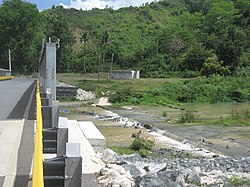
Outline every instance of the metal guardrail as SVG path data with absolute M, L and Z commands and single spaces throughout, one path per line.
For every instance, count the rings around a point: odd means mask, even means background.
M 44 187 L 44 183 L 43 164 L 43 153 L 42 133 L 43 129 L 42 118 L 42 110 L 41 102 L 39 84 L 37 80 L 36 104 L 36 132 L 34 148 L 33 165 L 33 172 L 32 181 L 32 187 Z

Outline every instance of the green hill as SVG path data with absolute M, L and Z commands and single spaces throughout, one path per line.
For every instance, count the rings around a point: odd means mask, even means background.
M 250 8 L 250 2 L 243 0 L 161 0 L 163 1 L 150 3 L 138 8 L 134 7 L 122 8 L 118 10 L 114 10 L 107 8 L 103 10 L 95 9 L 88 11 L 72 9 L 65 9 L 61 6 L 53 7 L 51 9 L 38 13 L 40 26 L 34 39 L 36 42 L 43 36 L 61 39 L 61 48 L 58 52 L 58 70 L 61 72 L 86 72 L 109 71 L 112 65 L 112 69 L 137 69 L 141 71 L 142 76 L 149 77 L 157 77 L 176 76 L 191 77 L 199 75 L 206 75 L 217 74 L 224 75 L 248 73 L 250 44 L 249 40 L 250 30 L 249 22 Z M 30 46 L 34 51 L 35 54 L 40 54 L 34 44 Z M 35 59 L 26 59 L 32 64 L 36 64 Z M 7 3 L 3 3 L 0 10 L 4 8 Z M 4 40 L 2 44 L 9 43 Z M 0 13 L 0 18 L 4 16 Z M 14 2 L 19 0 L 11 0 Z M 5 32 L 0 32 L 0 35 Z M 24 4 L 30 3 L 22 2 Z

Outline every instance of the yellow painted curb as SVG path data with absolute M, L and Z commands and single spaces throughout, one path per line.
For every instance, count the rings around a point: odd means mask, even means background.
M 13 76 L 0 76 L 0 81 L 4 80 L 8 80 L 14 78 Z
M 43 163 L 43 152 L 42 135 L 43 125 L 42 118 L 42 114 L 41 107 L 42 109 L 41 102 L 39 87 L 39 84 L 37 80 L 36 104 L 36 132 L 34 145 L 34 149 L 33 164 L 32 187 L 44 187 L 44 182 Z

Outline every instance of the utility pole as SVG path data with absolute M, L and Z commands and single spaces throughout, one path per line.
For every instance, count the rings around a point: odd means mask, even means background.
M 11 66 L 11 53 L 10 48 L 8 52 L 9 56 L 9 71 L 11 72 L 12 67 Z
M 112 71 L 113 62 L 114 58 L 114 53 L 112 53 L 111 64 L 110 71 Z
M 101 54 L 99 52 L 99 56 L 98 61 L 99 61 L 98 68 L 98 82 L 100 80 L 100 76 L 101 66 L 100 68 L 101 62 Z

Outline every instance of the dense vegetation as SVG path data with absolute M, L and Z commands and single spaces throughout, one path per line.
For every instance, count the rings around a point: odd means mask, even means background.
M 199 78 L 182 82 L 175 82 L 171 83 L 167 82 L 164 85 L 157 88 L 150 89 L 145 92 L 139 92 L 130 88 L 117 90 L 116 94 L 111 95 L 110 100 L 112 102 L 122 103 L 143 104 L 150 104 L 167 105 L 175 103 L 207 103 L 230 102 L 239 102 L 250 101 L 250 96 L 249 92 L 250 90 L 250 86 L 249 79 L 245 78 L 227 77 L 227 78 L 215 76 L 208 78 Z
M 44 37 L 61 38 L 61 47 L 58 51 L 58 72 L 90 72 L 107 71 L 111 69 L 138 69 L 144 77 L 162 77 L 171 76 L 194 77 L 200 75 L 209 76 L 213 74 L 226 75 L 249 75 L 250 66 L 249 62 L 250 36 L 250 2 L 243 0 L 164 0 L 144 5 L 138 8 L 134 7 L 122 8 L 116 11 L 108 7 L 104 10 L 96 9 L 89 11 L 70 9 L 65 9 L 61 6 L 53 7 L 51 9 L 39 12 L 35 5 L 19 0 L 5 0 L 0 8 L 0 51 L 1 67 L 4 67 L 8 49 L 12 50 L 14 71 L 29 72 L 36 70 L 42 39 Z

